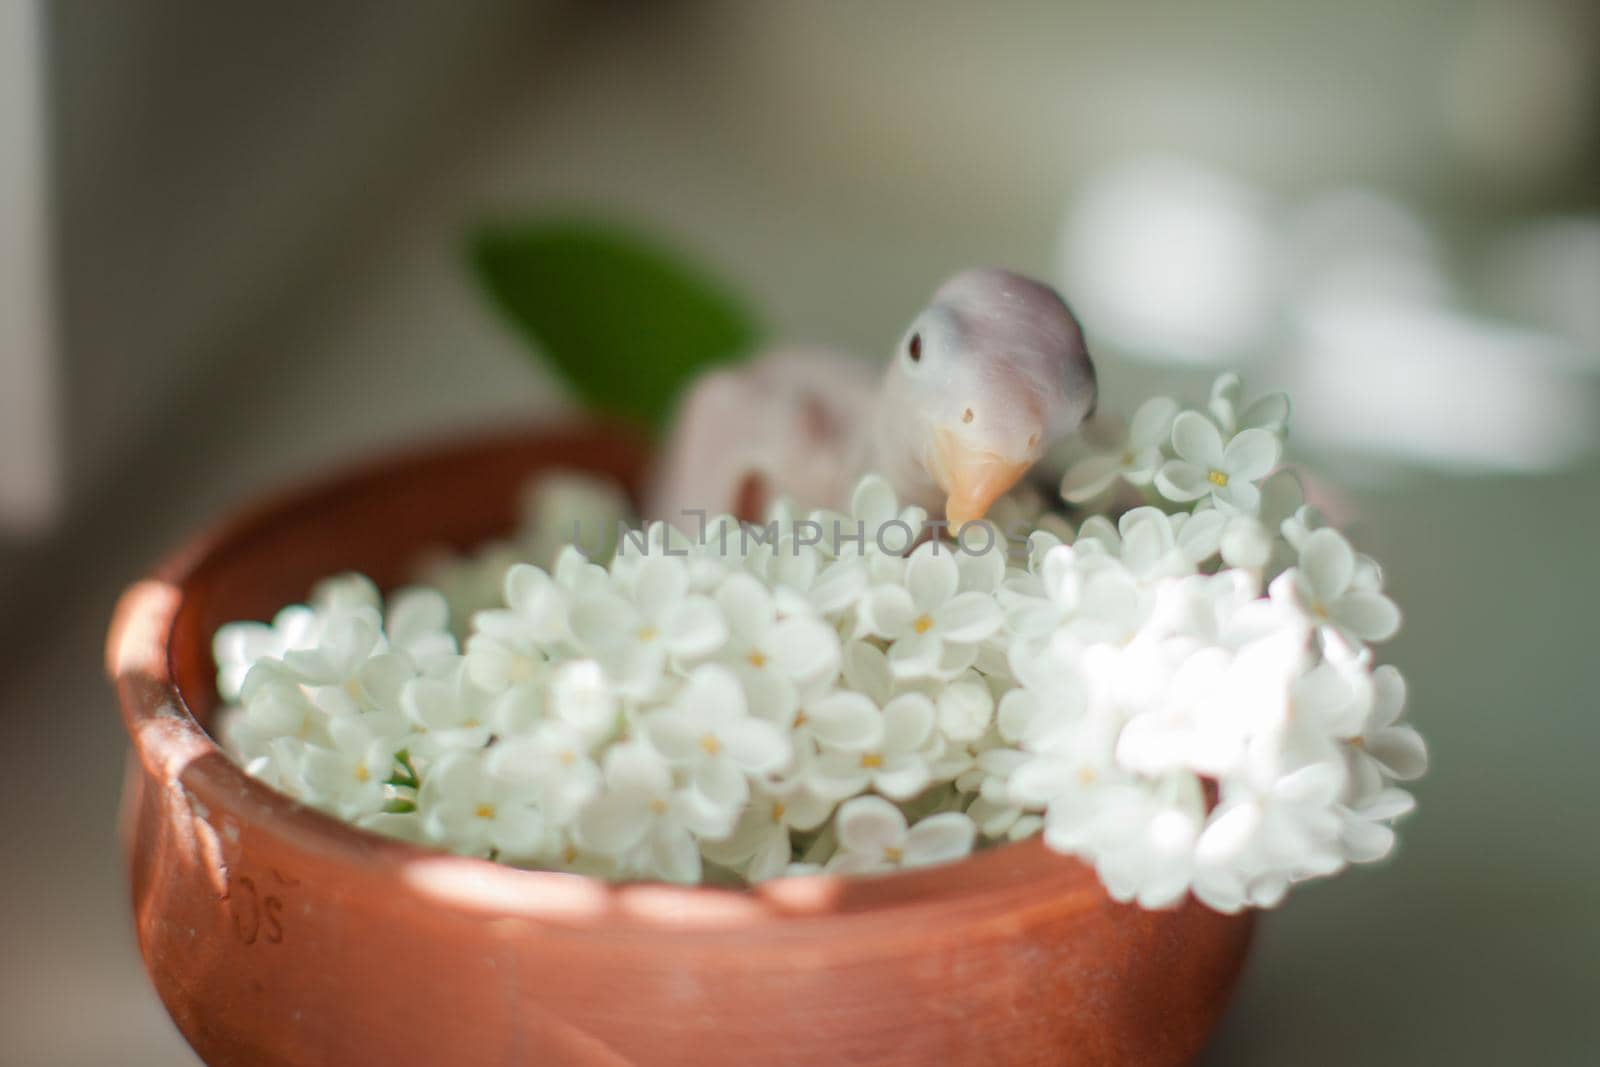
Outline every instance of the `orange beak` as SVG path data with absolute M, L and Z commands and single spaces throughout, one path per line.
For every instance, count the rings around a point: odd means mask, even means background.
M 951 530 L 956 532 L 966 523 L 984 518 L 992 504 L 1016 484 L 1031 466 L 1031 462 L 1006 459 L 993 453 L 971 449 L 948 430 L 940 429 L 936 434 L 935 478 L 947 494 L 945 516 Z

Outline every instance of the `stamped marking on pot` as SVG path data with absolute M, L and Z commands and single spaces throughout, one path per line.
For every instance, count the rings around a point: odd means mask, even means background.
M 228 905 L 236 938 L 243 944 L 249 946 L 261 941 L 271 944 L 281 944 L 285 936 L 283 917 L 285 906 L 283 899 L 278 893 L 269 891 L 271 887 L 248 875 L 241 874 L 230 878 L 227 890 L 221 898 Z M 273 869 L 270 876 L 277 884 L 289 887 L 297 886 L 299 882 Z

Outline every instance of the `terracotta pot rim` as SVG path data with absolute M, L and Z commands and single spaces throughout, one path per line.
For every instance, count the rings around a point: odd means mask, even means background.
M 1080 897 L 1085 911 L 1105 904 L 1105 894 L 1091 868 L 1048 850 L 1037 836 L 1021 842 L 994 845 L 954 864 L 865 878 L 822 874 L 777 879 L 754 887 L 685 886 L 663 883 L 617 883 L 574 873 L 524 869 L 449 853 L 376 834 L 302 804 L 249 775 L 223 752 L 201 723 L 178 684 L 172 636 L 190 584 L 201 573 L 222 564 L 235 546 L 270 535 L 274 527 L 323 507 L 369 479 L 424 463 L 457 461 L 520 442 L 598 432 L 593 420 L 482 432 L 389 451 L 263 495 L 194 536 L 126 590 L 117 605 L 106 648 L 106 669 L 117 685 L 123 720 L 139 761 L 181 783 L 202 817 L 211 798 L 248 821 L 255 820 L 302 851 L 366 864 L 436 896 L 440 902 L 476 910 L 566 918 L 581 926 L 587 914 L 604 914 L 606 923 L 702 929 L 734 928 L 765 920 L 869 915 L 920 907 L 993 906 L 997 897 L 1020 898 L 1028 883 L 1041 878 L 1059 885 L 1061 896 Z M 613 426 L 600 426 L 599 432 L 633 434 Z

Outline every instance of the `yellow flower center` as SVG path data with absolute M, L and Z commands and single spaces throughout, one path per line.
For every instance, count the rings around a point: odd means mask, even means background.
M 357 781 L 363 784 L 367 783 L 370 779 L 370 771 L 365 761 L 357 764 L 354 770 L 354 775 Z
M 884 856 L 887 861 L 891 863 L 899 863 L 903 857 L 903 850 L 897 847 L 889 846 L 884 847 Z
M 913 624 L 914 632 L 920 635 L 926 633 L 933 627 L 934 622 L 930 616 L 926 615 L 922 615 L 915 620 Z
M 780 802 L 773 805 L 772 814 L 772 821 L 776 824 L 781 823 L 786 812 L 785 806 Z
M 882 755 L 874 753 L 868 753 L 862 755 L 860 762 L 860 766 L 865 769 L 877 769 L 883 767 L 884 759 Z
M 700 739 L 700 747 L 709 755 L 714 756 L 718 754 L 722 747 L 720 740 L 713 734 L 708 733 Z
M 650 802 L 650 810 L 656 815 L 664 815 L 669 811 L 667 801 L 657 798 Z
M 763 668 L 767 662 L 767 658 L 761 651 L 757 650 L 749 653 L 746 660 L 755 668 Z
M 570 864 L 574 863 L 578 857 L 578 850 L 576 846 L 568 843 L 563 851 L 563 859 L 565 863 Z
M 559 753 L 558 759 L 561 765 L 570 767 L 575 764 L 577 758 L 576 753 L 571 750 L 564 750 Z
M 474 815 L 481 819 L 493 819 L 496 814 L 496 809 L 494 805 L 487 803 L 479 803 L 474 810 Z
M 809 721 L 807 714 L 803 710 L 797 712 L 793 723 L 793 728 L 799 728 Z
M 1096 773 L 1092 768 L 1085 767 L 1080 769 L 1078 775 L 1080 782 L 1086 785 L 1093 784 L 1097 779 Z
M 659 630 L 653 626 L 645 626 L 637 631 L 637 638 L 642 642 L 651 642 L 659 636 Z
M 1211 470 L 1208 475 L 1208 480 L 1214 485 L 1220 488 L 1228 485 L 1229 481 L 1229 477 L 1225 472 L 1217 470 Z

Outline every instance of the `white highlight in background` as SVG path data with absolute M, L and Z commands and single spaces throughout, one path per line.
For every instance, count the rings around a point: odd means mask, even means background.
M 1077 312 L 1096 334 L 1138 358 L 1166 362 L 1233 365 L 1256 348 L 1272 325 L 1277 255 L 1264 198 L 1248 184 L 1181 158 L 1156 157 L 1117 166 L 1092 179 L 1070 205 L 1062 233 L 1060 273 Z

